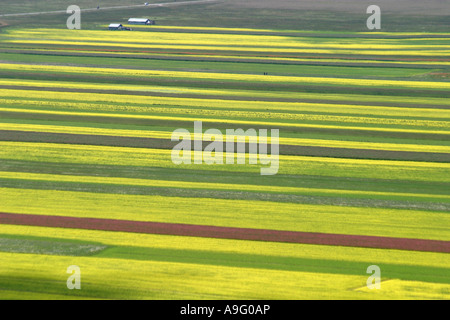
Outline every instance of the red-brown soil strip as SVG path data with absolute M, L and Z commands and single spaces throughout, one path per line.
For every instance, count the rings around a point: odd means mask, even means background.
M 22 214 L 0 213 L 0 224 L 22 225 L 33 226 L 97 230 L 138 233 L 168 235 L 198 237 L 241 240 L 295 243 L 304 244 L 360 247 L 371 248 L 450 253 L 450 241 L 430 240 L 386 237 L 319 233 L 257 229 L 226 227 L 181 224 L 135 221 L 106 219 L 69 217 L 55 216 Z

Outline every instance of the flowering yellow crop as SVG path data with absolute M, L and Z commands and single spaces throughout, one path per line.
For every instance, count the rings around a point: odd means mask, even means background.
M 171 159 L 171 150 L 118 147 L 82 145 L 70 145 L 47 143 L 5 142 L 0 142 L 0 158 L 4 159 L 19 160 L 70 163 L 77 163 L 107 165 L 142 166 L 165 168 L 176 168 L 202 170 L 212 170 L 242 172 L 257 172 L 260 167 L 245 165 L 220 165 L 204 166 L 192 164 L 176 166 Z M 280 155 L 280 174 L 291 174 L 320 175 L 342 177 L 357 177 L 396 180 L 394 179 L 407 180 L 450 182 L 450 163 L 408 161 L 377 160 L 298 156 Z
M 154 78 L 169 78 L 205 80 L 236 81 L 246 81 L 265 83 L 271 83 L 275 82 L 286 83 L 296 83 L 314 85 L 338 85 L 364 87 L 384 87 L 434 89 L 450 89 L 450 82 L 416 81 L 388 80 L 360 79 L 317 77 L 272 76 L 261 77 L 260 75 L 223 73 L 203 72 L 170 71 L 152 70 L 121 69 L 82 67 L 19 64 L 13 64 L 1 63 L 0 68 L 4 70 L 15 70 L 35 72 L 58 73 L 91 74 L 114 76 L 134 76 Z
M 448 109 L 432 109 L 416 108 L 421 104 L 445 106 L 450 106 L 450 99 L 427 97 L 379 96 L 375 95 L 347 94 L 329 94 L 325 93 L 317 94 L 305 92 L 289 92 L 282 91 L 270 92 L 258 90 L 245 90 L 210 88 L 173 87 L 148 85 L 125 85 L 121 85 L 121 90 L 144 91 L 160 93 L 192 94 L 214 96 L 214 95 L 252 98 L 256 96 L 264 98 L 323 100 L 349 101 L 361 103 L 365 101 L 365 105 L 351 104 L 352 105 L 334 103 L 330 104 L 322 103 L 291 103 L 277 102 L 276 106 L 287 111 L 286 106 L 292 106 L 296 109 L 309 105 L 314 106 L 315 110 L 325 111 L 324 107 L 342 107 L 339 112 L 345 113 L 347 109 L 354 113 L 364 113 L 364 109 L 376 115 L 379 109 L 384 116 L 389 112 L 400 112 L 405 110 L 409 112 L 403 112 L 402 117 L 407 117 L 411 114 L 427 117 L 441 117 L 448 118 Z M 33 98 L 26 103 L 34 100 L 43 102 L 43 98 L 49 101 L 64 100 L 74 102 L 82 102 L 130 103 L 130 98 L 123 95 L 89 93 L 89 94 L 73 92 L 69 93 L 48 91 L 42 97 L 42 90 L 1 89 L 0 97 L 6 97 L 10 100 L 20 101 L 26 98 Z M 61 83 L 52 81 L 32 80 L 0 79 L 4 83 L 12 83 L 22 86 L 61 87 L 78 88 L 81 84 L 90 88 L 105 89 L 117 88 L 115 84 L 111 84 L 68 82 Z M 208 103 L 201 99 L 185 99 L 175 98 L 178 100 L 163 100 L 176 105 L 175 101 L 182 101 L 181 105 L 195 103 L 200 106 L 208 104 L 208 107 L 215 106 L 220 101 L 223 106 L 225 102 L 231 107 L 239 105 L 239 101 L 230 105 L 233 101 L 214 99 L 208 99 Z M 151 104 L 154 99 L 161 99 L 161 97 L 147 97 L 136 95 L 131 100 L 137 104 Z M 375 102 L 379 103 L 404 104 L 411 105 L 411 109 L 377 106 L 369 105 Z M 251 107 L 261 102 L 261 107 L 269 107 L 273 105 L 266 102 L 245 101 L 241 103 Z
M 90 127 L 83 127 L 56 125 L 22 124 L 17 123 L 0 123 L 0 129 L 5 130 L 14 130 L 35 132 L 67 133 L 72 134 L 103 135 L 127 137 L 139 137 L 165 139 L 170 140 L 173 132 L 167 131 L 141 130 L 111 129 Z M 401 151 L 421 152 L 450 153 L 450 146 L 440 145 L 429 145 L 411 144 L 389 143 L 361 142 L 357 141 L 328 140 L 324 139 L 307 139 L 279 137 L 280 144 L 285 145 L 311 146 L 322 147 L 362 149 Z M 202 138 L 205 140 L 211 139 L 205 133 Z M 268 144 L 272 141 L 268 136 Z M 259 136 L 256 140 L 259 141 Z
M 256 53 L 252 56 L 248 55 L 243 56 L 239 55 L 239 51 L 235 53 L 231 52 L 223 52 L 220 54 L 202 54 L 202 57 L 206 58 L 227 59 L 250 61 L 288 61 L 326 63 L 332 62 L 333 63 L 341 63 L 345 64 L 350 63 L 366 64 L 370 66 L 374 64 L 380 65 L 387 64 L 391 64 L 394 62 L 387 60 L 388 61 L 381 60 L 341 59 L 336 58 L 332 59 L 318 58 L 310 57 L 306 58 L 284 57 L 276 57 L 257 54 Z M 144 51 L 145 52 L 137 51 L 139 52 L 133 51 L 128 52 L 124 51 L 103 51 L 99 50 L 94 47 L 84 47 L 84 50 L 77 50 L 78 53 L 104 54 L 120 56 L 128 55 L 129 56 L 141 56 L 152 57 L 150 56 L 160 57 L 162 53 L 155 53 Z M 450 61 L 432 61 L 429 59 L 424 58 L 424 60 L 404 61 L 395 61 L 395 64 L 406 65 L 411 65 L 412 68 L 415 65 L 450 65 Z M 179 53 L 169 53 L 164 52 L 164 57 L 198 57 L 198 55 L 183 52 Z M 64 52 L 73 52 L 73 50 L 63 49 L 65 48 L 54 47 L 51 51 Z M 33 48 L 33 51 L 49 52 L 49 49 L 41 49 Z
M 224 34 L 218 33 L 180 33 L 160 31 L 151 33 L 136 31 L 132 33 L 111 33 L 107 31 L 92 31 L 86 30 L 67 33 L 67 30 L 41 29 L 32 31 L 26 30 L 13 30 L 5 37 L 7 42 L 37 43 L 64 44 L 70 43 L 80 45 L 87 45 L 94 44 L 98 46 L 105 46 L 125 44 L 129 47 L 160 45 L 173 48 L 180 46 L 184 48 L 193 48 L 189 46 L 233 50 L 253 51 L 257 48 L 264 48 L 269 51 L 277 51 L 281 49 L 285 52 L 296 52 L 291 50 L 303 48 L 309 48 L 315 50 L 325 49 L 336 50 L 344 49 L 375 50 L 369 52 L 376 52 L 380 50 L 390 50 L 402 52 L 408 54 L 406 49 L 420 49 L 419 53 L 415 50 L 414 55 L 420 55 L 433 52 L 435 50 L 442 50 L 442 52 L 449 52 L 448 45 L 442 43 L 446 38 L 440 40 L 428 39 L 425 45 L 421 45 L 422 39 L 416 39 L 412 42 L 404 39 L 380 39 L 358 38 L 357 43 L 354 38 L 336 40 L 335 38 L 325 37 L 318 38 L 314 37 L 296 36 L 296 37 L 268 35 Z M 30 40 L 31 37 L 43 40 Z
M 354 105 L 331 103 L 275 102 L 215 99 L 160 97 L 145 97 L 137 95 L 129 96 L 109 94 L 62 92 L 47 91 L 45 95 L 46 100 L 64 100 L 61 107 L 69 101 L 96 102 L 91 106 L 92 110 L 119 110 L 117 106 L 102 104 L 98 102 L 110 102 L 127 104 L 127 110 L 142 111 L 147 111 L 147 107 L 158 105 L 177 106 L 184 108 L 191 107 L 215 108 L 229 110 L 247 110 L 249 115 L 252 111 L 271 111 L 271 118 L 276 114 L 272 112 L 287 111 L 297 114 L 303 112 L 344 114 L 358 115 L 411 118 L 422 117 L 446 120 L 450 118 L 450 110 L 444 109 L 390 107 L 363 105 Z M 0 79 L 0 85 L 10 85 L 52 88 L 90 89 L 107 90 L 113 91 L 117 89 L 117 84 L 66 82 L 42 81 L 30 80 Z M 206 89 L 135 85 L 120 85 L 120 90 L 143 92 L 188 94 L 207 95 L 238 95 L 240 91 L 213 89 Z M 42 90 L 14 90 L 6 89 L 0 93 L 0 97 L 4 96 L 9 97 L 15 96 L 21 100 L 12 99 L 11 103 L 22 101 L 27 104 L 38 105 L 36 101 L 23 99 L 27 98 L 35 98 L 42 100 Z M 435 124 L 439 127 L 449 125 L 445 121 Z M 140 104 L 139 108 L 131 108 L 130 101 L 135 105 Z M 255 94 L 245 92 L 248 97 Z M 45 101 L 40 101 L 40 105 L 46 105 Z M 156 108 L 152 107 L 152 111 L 157 112 Z M 171 107 L 170 114 L 175 111 Z M 270 93 L 263 96 L 271 97 Z M 1 101 L 7 103 L 7 98 Z M 428 122 L 426 126 L 433 126 Z M 386 119 L 383 123 L 389 123 Z M 401 121 L 409 121 L 403 119 Z
M 80 116 L 103 117 L 130 118 L 128 119 L 169 120 L 178 120 L 191 122 L 196 121 L 200 118 L 196 117 L 174 116 L 141 115 L 125 114 L 100 113 L 96 112 L 80 112 L 58 111 L 51 111 L 35 109 L 13 108 L 0 108 L 1 111 L 16 112 L 29 112 L 41 114 L 76 115 Z M 229 119 L 214 119 L 208 118 L 208 121 L 219 123 L 227 123 L 251 125 L 255 128 L 260 128 L 266 126 L 293 127 L 316 128 L 343 129 L 343 126 L 333 125 L 324 125 L 284 122 L 260 121 L 256 120 L 248 121 Z M 402 132 L 426 133 L 441 134 L 449 134 L 449 130 L 433 130 L 411 129 L 386 128 L 376 127 L 367 127 L 345 126 L 345 129 L 368 131 Z
M 242 191 L 249 192 L 261 192 L 291 194 L 313 195 L 326 196 L 359 196 L 369 198 L 373 196 L 383 196 L 388 199 L 392 197 L 399 197 L 410 198 L 410 200 L 419 199 L 433 199 L 437 201 L 441 201 L 450 202 L 450 195 L 441 195 L 410 193 L 366 191 L 335 189 L 311 188 L 288 187 L 242 184 L 209 183 L 205 182 L 194 182 L 129 178 L 103 177 L 44 174 L 40 174 L 0 171 L 0 179 L 26 180 L 60 182 L 74 182 L 79 183 L 102 184 L 129 186 L 139 186 L 165 188 L 174 188 L 193 189 L 216 190 Z
M 259 47 L 232 46 L 226 45 L 219 45 L 211 46 L 210 44 L 206 45 L 186 45 L 182 44 L 178 45 L 160 44 L 141 44 L 118 42 L 106 42 L 100 44 L 94 40 L 92 42 L 84 41 L 77 41 L 77 45 L 84 46 L 94 46 L 131 48 L 152 49 L 166 49 L 189 50 L 196 50 L 227 51 L 267 52 L 276 53 L 305 53 L 328 54 L 341 54 L 354 55 L 358 54 L 390 56 L 391 55 L 414 56 L 450 56 L 450 50 L 442 49 L 437 48 L 433 50 L 413 51 L 415 45 L 403 50 L 397 49 L 388 49 L 382 50 L 368 49 L 364 50 L 360 49 L 355 49 L 359 47 L 357 46 L 353 49 L 344 49 L 331 47 L 326 49 L 294 49 L 283 47 L 276 47 L 272 48 L 263 46 Z M 73 41 L 51 40 L 7 40 L 6 43 L 35 44 L 66 45 L 73 45 Z M 447 48 L 447 45 L 442 48 Z
M 80 116 L 120 118 L 157 120 L 173 120 L 193 122 L 198 120 L 199 118 L 195 116 L 188 117 L 180 115 L 175 116 L 145 115 L 104 113 L 94 112 L 81 112 L 59 111 L 52 111 L 36 109 L 14 108 L 0 108 L 1 111 L 16 112 L 30 112 L 40 114 L 77 115 Z M 258 128 L 266 126 L 293 127 L 316 128 L 343 129 L 344 126 L 323 124 L 325 125 L 285 122 L 267 121 L 249 120 L 247 121 L 243 120 L 212 118 L 207 118 L 209 122 L 222 123 L 244 124 Z M 379 127 L 368 127 L 346 126 L 344 128 L 348 129 L 366 131 L 404 132 L 417 133 L 449 134 L 450 131 L 446 130 L 434 130 L 412 129 L 385 128 Z

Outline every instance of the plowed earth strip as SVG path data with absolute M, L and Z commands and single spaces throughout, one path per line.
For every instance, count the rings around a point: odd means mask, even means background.
M 257 229 L 225 227 L 164 223 L 106 219 L 69 217 L 22 214 L 0 213 L 0 224 L 20 225 L 95 230 L 152 234 L 199 237 L 242 240 L 296 243 L 305 244 L 342 246 L 419 251 L 450 253 L 450 241 L 430 240 L 386 237 L 353 235 L 333 234 Z

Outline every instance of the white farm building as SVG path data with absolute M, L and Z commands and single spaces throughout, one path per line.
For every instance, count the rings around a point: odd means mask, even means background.
M 121 24 L 117 24 L 113 23 L 109 25 L 109 30 L 123 30 L 123 25 Z
M 129 24 L 136 25 L 154 25 L 155 23 L 155 21 L 149 19 L 143 18 L 130 18 L 128 21 Z

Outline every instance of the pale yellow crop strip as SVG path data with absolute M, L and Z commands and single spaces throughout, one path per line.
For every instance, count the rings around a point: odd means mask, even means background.
M 392 118 L 354 116 L 342 115 L 312 114 L 277 112 L 263 112 L 259 111 L 238 111 L 228 110 L 226 114 L 228 120 L 238 119 L 243 120 L 248 119 L 252 121 L 270 119 L 272 123 L 278 121 L 287 121 L 286 123 L 293 121 L 300 123 L 304 123 L 308 121 L 319 121 L 323 123 L 340 123 L 344 129 L 348 124 L 357 125 L 365 125 L 363 124 L 378 125 L 408 126 L 411 128 L 417 128 L 431 130 L 445 129 L 450 128 L 450 123 L 447 121 L 440 121 Z M 149 107 L 129 106 L 116 106 L 100 105 L 96 104 L 94 109 L 93 105 L 84 103 L 68 103 L 33 101 L 13 101 L 9 100 L 5 104 L 9 106 L 19 105 L 21 109 L 25 103 L 28 107 L 36 107 L 43 108 L 47 107 L 68 109 L 68 105 L 73 109 L 72 113 L 77 111 L 116 112 L 125 112 L 129 114 L 156 114 L 160 116 L 167 116 L 171 118 L 179 117 L 187 115 L 195 117 L 199 120 L 209 121 L 209 119 L 223 118 L 223 110 L 212 108 L 194 108 L 190 109 L 185 106 L 180 107 L 172 106 L 162 107 L 157 105 Z M 0 103 L 3 102 L 1 98 Z
M 320 63 L 327 62 L 343 63 L 346 64 L 350 63 L 377 64 L 383 64 L 420 65 L 450 65 L 450 62 L 446 61 L 430 61 L 426 60 L 420 61 L 393 61 L 371 60 L 365 60 L 353 59 L 349 60 L 345 59 L 324 59 L 304 58 L 282 57 L 257 56 L 227 55 L 215 55 L 211 54 L 203 55 L 202 53 L 201 57 L 204 58 L 230 59 L 239 60 L 252 60 L 256 61 L 260 60 L 269 61 L 288 61 L 311 62 L 316 62 Z M 124 55 L 147 56 L 160 56 L 162 54 L 145 52 L 115 52 L 109 51 L 87 50 L 77 50 L 78 53 L 90 53 L 114 55 L 120 56 Z M 183 53 L 164 53 L 164 57 L 192 57 L 197 58 L 200 56 L 196 55 Z M 58 48 L 52 48 L 52 50 L 60 52 L 73 52 L 73 50 L 69 50 Z M 33 48 L 34 51 L 50 52 L 48 49 L 39 49 Z
M 250 47 L 225 46 L 193 45 L 170 45 L 170 49 L 166 43 L 166 45 L 144 44 L 139 45 L 135 44 L 124 44 L 123 42 L 113 43 L 100 43 L 103 47 L 126 48 L 154 49 L 169 50 L 167 49 L 187 50 L 205 50 L 216 51 L 220 50 L 224 51 L 265 52 L 280 53 L 278 52 L 289 53 L 334 54 L 361 55 L 370 55 L 389 56 L 393 55 L 410 56 L 422 56 L 426 57 L 443 56 L 450 56 L 450 50 L 429 50 L 425 51 L 403 50 L 363 50 L 337 49 L 333 48 L 327 49 L 300 49 L 278 48 L 270 48 L 262 47 L 258 48 Z M 39 44 L 62 45 L 73 45 L 73 41 L 64 41 L 26 40 L 4 40 L 4 42 L 15 44 L 15 43 L 24 44 Z M 96 42 L 83 42 L 77 41 L 77 45 L 84 46 L 93 46 L 98 47 L 100 44 Z
M 104 101 L 128 103 L 132 98 L 133 104 L 144 103 L 150 105 L 196 106 L 208 108 L 216 108 L 258 110 L 293 111 L 297 113 L 301 111 L 348 114 L 375 115 L 381 116 L 419 117 L 450 119 L 450 110 L 444 109 L 416 108 L 387 107 L 381 106 L 320 103 L 251 101 L 239 100 L 209 99 L 170 97 L 151 97 L 115 95 L 111 94 L 109 99 L 105 98 L 105 94 L 64 92 L 50 92 L 46 95 L 46 99 L 66 99 L 72 101 L 90 101 L 95 102 Z M 107 84 L 67 82 L 62 83 L 51 81 L 0 79 L 0 85 L 13 85 L 31 87 L 66 88 L 87 89 L 118 90 L 116 85 Z M 229 95 L 229 91 L 216 89 L 170 88 L 158 86 L 125 85 L 120 85 L 120 90 L 188 94 L 215 95 Z M 21 99 L 28 97 L 42 98 L 42 90 L 11 90 L 5 89 L 0 93 L 0 97 L 14 95 Z M 28 100 L 23 103 L 34 103 Z M 135 110 L 146 110 L 140 107 Z M 114 110 L 112 105 L 108 110 Z M 275 115 L 272 111 L 271 117 Z M 442 126 L 443 122 L 437 125 Z M 427 126 L 432 125 L 427 122 Z
M 227 190 L 257 192 L 265 192 L 324 195 L 352 195 L 371 196 L 404 197 L 432 199 L 449 200 L 450 195 L 441 195 L 427 194 L 409 193 L 366 191 L 334 189 L 286 187 L 243 184 L 208 183 L 204 182 L 191 182 L 163 180 L 157 180 L 126 178 L 64 175 L 44 174 L 13 172 L 0 171 L 0 179 L 27 180 L 42 181 L 61 182 L 87 183 L 132 186 L 140 186 L 164 188 L 200 189 L 215 190 Z
M 302 52 L 305 50 L 315 50 L 315 52 L 322 53 L 323 49 L 344 51 L 357 50 L 356 52 L 385 52 L 383 50 L 394 50 L 397 52 L 406 52 L 413 49 L 422 51 L 414 55 L 421 55 L 431 52 L 448 52 L 448 45 L 432 44 L 434 45 L 409 45 L 389 44 L 371 43 L 367 44 L 354 42 L 345 44 L 334 42 L 327 44 L 304 41 L 298 41 L 292 42 L 280 40 L 276 41 L 261 41 L 260 36 L 247 39 L 230 39 L 229 41 L 218 38 L 195 38 L 191 39 L 184 37 L 177 39 L 170 39 L 159 34 L 144 42 L 142 38 L 136 39 L 124 38 L 118 39 L 114 38 L 106 41 L 104 37 L 90 37 L 67 39 L 61 39 L 58 37 L 49 38 L 45 40 L 23 40 L 24 43 L 55 44 L 67 44 L 69 41 L 78 45 L 93 45 L 94 43 L 98 46 L 125 46 L 133 48 L 137 47 L 156 48 L 163 46 L 168 49 L 181 48 L 192 49 L 196 48 L 201 49 L 210 49 L 214 48 L 222 50 L 238 51 L 291 52 Z M 15 43 L 21 40 L 6 40 L 6 42 Z M 173 36 L 179 36 L 174 33 Z M 252 44 L 249 45 L 250 40 Z
M 450 127 L 450 122 L 425 120 L 388 118 L 374 117 L 364 117 L 341 115 L 322 115 L 295 113 L 271 112 L 239 111 L 233 111 L 229 110 L 226 114 L 228 120 L 238 119 L 243 120 L 247 119 L 255 121 L 257 119 L 261 120 L 270 119 L 272 123 L 278 121 L 288 121 L 286 122 L 295 121 L 300 124 L 309 121 L 321 121 L 325 126 L 327 122 L 343 124 L 341 128 L 345 128 L 347 124 L 358 125 L 364 124 L 379 125 L 408 126 L 411 128 L 417 128 L 430 130 L 439 128 L 446 129 Z M 193 108 L 190 110 L 184 106 L 180 107 L 171 106 L 165 107 L 153 107 L 121 106 L 95 105 L 95 110 L 91 104 L 76 103 L 78 104 L 71 103 L 68 105 L 74 109 L 72 113 L 77 111 L 116 112 L 125 112 L 129 114 L 156 114 L 160 116 L 167 116 L 171 118 L 179 117 L 187 115 L 195 117 L 199 120 L 209 121 L 209 119 L 219 117 L 223 118 L 223 111 L 212 108 Z M 9 101 L 4 103 L 10 106 L 18 105 L 21 107 L 25 104 L 29 107 L 36 107 L 43 108 L 47 107 L 69 109 L 66 103 L 32 101 Z M 3 102 L 0 98 L 0 103 Z
M 450 89 L 450 83 L 446 82 L 418 81 L 388 80 L 337 78 L 305 77 L 283 76 L 271 76 L 261 77 L 260 75 L 244 74 L 220 73 L 195 72 L 173 71 L 139 70 L 133 69 L 80 67 L 68 66 L 33 65 L 27 64 L 13 64 L 1 63 L 0 68 L 7 70 L 34 71 L 40 71 L 56 73 L 63 73 L 68 72 L 73 73 L 98 74 L 115 76 L 119 75 L 128 76 L 143 76 L 163 78 L 184 78 L 189 79 L 193 78 L 198 79 L 241 81 L 264 82 L 272 82 L 306 83 L 320 85 L 341 85 L 364 86 L 395 87 L 434 89 Z
M 258 111 L 263 110 L 271 110 L 270 115 L 275 115 L 274 111 L 292 111 L 297 114 L 302 111 L 341 114 L 375 115 L 387 117 L 392 116 L 406 118 L 401 121 L 408 121 L 408 118 L 421 117 L 450 120 L 450 110 L 446 109 L 386 107 L 382 106 L 342 104 L 336 103 L 294 102 L 281 102 L 211 99 L 149 96 L 88 93 L 46 91 L 46 101 L 42 101 L 42 90 L 14 90 L 6 89 L 0 92 L 0 97 L 4 96 L 8 99 L 0 99 L 3 103 L 8 104 L 49 105 L 65 107 L 69 104 L 74 107 L 76 101 L 93 102 L 92 105 L 84 103 L 76 104 L 76 106 L 84 106 L 93 111 L 98 111 L 102 110 L 113 111 L 125 110 L 138 112 L 155 111 L 159 106 L 164 105 L 184 108 L 189 106 L 196 107 L 225 109 L 252 110 Z M 208 95 L 227 94 L 229 93 L 225 90 L 179 89 L 181 90 L 153 87 L 154 92 L 186 94 L 185 93 Z M 35 82 L 23 84 L 27 85 L 59 87 L 77 88 L 83 84 L 51 84 Z M 143 87 L 123 86 L 122 90 L 133 90 L 152 91 L 152 87 Z M 113 89 L 108 86 L 98 85 L 86 85 L 86 88 Z M 126 106 L 99 104 L 99 102 L 121 103 Z M 280 116 L 287 117 L 289 113 L 285 113 Z M 136 103 L 144 106 L 135 107 Z M 25 98 L 36 98 L 36 100 L 30 100 Z M 67 100 L 58 103 L 57 100 Z M 440 126 L 446 122 L 439 122 Z M 22 85 L 21 81 L 15 84 Z
M 365 34 L 370 35 L 368 34 L 380 35 L 384 35 L 409 36 L 414 36 L 421 35 L 419 36 L 429 35 L 433 35 L 440 36 L 438 35 L 445 36 L 450 36 L 450 33 L 442 32 L 382 32 L 378 31 L 376 32 L 358 32 L 355 34 Z M 414 40 L 414 38 L 410 38 L 409 40 Z M 447 39 L 449 38 L 445 38 L 443 39 Z
M 73 257 L 69 256 L 7 253 L 0 252 L 0 269 L 4 271 L 1 278 L 7 278 L 6 283 L 13 286 L 12 290 L 1 290 L 0 295 L 13 293 L 12 300 L 19 300 L 24 297 L 39 300 L 45 297 L 50 300 L 55 299 L 76 299 L 83 300 L 93 298 L 117 300 L 254 300 L 281 300 L 306 298 L 312 292 L 299 290 L 297 288 L 320 286 L 328 282 L 334 293 L 316 293 L 316 297 L 332 296 L 336 298 L 343 295 L 349 299 L 361 296 L 377 299 L 377 293 L 358 293 L 348 289 L 363 285 L 366 277 L 363 276 L 317 273 L 312 278 L 310 272 L 306 272 L 217 265 L 212 266 L 201 262 L 193 263 L 147 260 L 127 259 L 86 256 Z M 69 276 L 64 273 L 75 260 L 81 269 L 82 289 L 74 293 L 70 293 L 66 286 L 66 281 Z M 425 287 L 431 292 L 441 290 L 437 283 L 432 285 L 422 282 L 417 282 L 412 284 L 417 289 Z M 29 282 L 25 285 L 26 290 L 13 290 L 23 286 L 24 279 Z M 400 295 L 394 292 L 394 297 L 409 296 L 406 291 Z M 53 292 L 50 296 L 47 292 Z
M 413 98 L 397 96 L 377 96 L 350 94 L 322 94 L 318 95 L 309 93 L 289 92 L 269 92 L 254 90 L 214 89 L 201 89 L 185 87 L 170 88 L 162 86 L 154 86 L 156 92 L 171 93 L 192 93 L 214 95 L 227 95 L 253 97 L 258 96 L 276 98 L 290 98 L 319 100 L 319 103 L 282 102 L 275 103 L 276 107 L 290 106 L 294 106 L 295 109 L 313 104 L 317 108 L 321 106 L 326 107 L 332 107 L 339 106 L 346 109 L 357 108 L 356 110 L 363 110 L 368 107 L 374 110 L 369 112 L 376 112 L 377 108 L 381 108 L 385 113 L 391 109 L 399 111 L 406 110 L 413 112 L 417 109 L 424 116 L 431 117 L 429 109 L 415 108 L 418 104 L 426 104 L 444 106 L 450 106 L 448 99 L 442 98 L 433 98 L 429 97 L 425 98 Z M 109 94 L 68 92 L 57 92 L 47 91 L 44 100 L 49 101 L 65 100 L 72 102 L 77 101 L 99 103 L 99 102 L 116 103 L 130 103 L 130 97 L 125 95 Z M 182 102 L 181 105 L 191 104 L 194 103 L 200 106 L 210 107 L 220 103 L 220 106 L 233 107 L 233 102 L 229 100 L 209 99 L 205 102 L 204 99 L 186 98 L 150 97 L 135 95 L 132 103 L 145 104 L 151 105 L 153 101 L 163 101 Z M 0 92 L 0 97 L 6 97 L 12 101 L 24 101 L 27 103 L 43 102 L 41 90 L 2 89 Z M 402 108 L 365 105 L 353 105 L 333 103 L 329 104 L 325 103 L 321 103 L 321 99 L 337 101 L 351 101 L 360 103 L 364 101 L 370 103 L 374 101 L 382 103 L 403 103 L 410 104 L 413 108 L 409 109 Z M 256 105 L 259 109 L 261 104 L 270 106 L 270 102 L 252 101 L 244 101 L 245 105 Z M 431 109 L 433 114 L 441 115 L 442 113 L 446 116 L 449 110 Z M 147 88 L 153 88 L 153 86 L 145 86 Z M 25 100 L 25 98 L 32 98 L 32 100 Z M 3 101 L 7 104 L 7 99 Z M 236 101 L 240 104 L 242 101 Z
M 33 132 L 67 133 L 71 134 L 102 135 L 128 137 L 141 137 L 148 138 L 171 139 L 172 132 L 166 131 L 142 130 L 111 129 L 91 127 L 84 127 L 53 125 L 42 125 L 11 123 L 0 123 L 0 130 L 15 130 Z M 423 152 L 450 153 L 450 146 L 436 145 L 403 144 L 391 143 L 379 143 L 352 141 L 331 140 L 323 139 L 311 139 L 291 138 L 279 137 L 279 144 L 306 146 L 329 147 L 340 148 L 363 149 L 400 151 Z M 204 141 L 211 141 L 211 135 L 203 134 Z M 271 143 L 271 136 L 266 140 Z M 194 138 L 193 133 L 191 133 L 191 139 Z M 257 142 L 260 140 L 258 135 Z
M 441 131 L 431 130 L 401 129 L 391 128 L 365 127 L 345 126 L 346 127 L 331 125 L 297 124 L 295 123 L 271 122 L 263 121 L 243 121 L 239 120 L 217 119 L 207 118 L 208 122 L 252 125 L 258 128 L 266 126 L 277 127 L 302 127 L 313 128 L 344 129 L 367 131 L 398 132 L 421 133 L 444 134 L 450 134 L 450 131 L 444 130 Z M 84 112 L 52 111 L 33 109 L 0 108 L 0 111 L 14 112 L 18 112 L 22 113 L 25 112 L 41 114 L 69 115 L 78 116 L 101 117 L 122 118 L 137 119 L 160 120 L 187 121 L 192 122 L 200 120 L 198 117 L 180 117 L 158 116 L 143 115 L 123 114 L 104 113 Z
M 69 293 L 65 286 L 67 275 L 64 279 L 61 275 L 73 263 L 74 257 L 47 255 L 7 253 L 1 252 L 0 257 L 0 267 L 20 277 L 10 277 L 9 284 L 21 285 L 20 278 L 40 285 L 40 292 L 29 290 L 1 290 L 0 294 L 11 300 L 43 300 L 73 299 L 86 300 L 94 298 L 117 300 L 269 300 L 357 300 L 361 299 L 374 300 L 386 300 L 449 299 L 448 284 L 415 281 L 397 280 L 393 283 L 387 282 L 384 290 L 365 290 L 367 275 L 354 275 L 268 269 L 264 268 L 238 267 L 219 265 L 211 266 L 203 262 L 191 263 L 95 257 L 75 257 L 82 271 L 82 283 L 88 284 L 76 293 Z M 257 310 L 257 305 L 252 309 L 246 306 L 241 309 Z M 58 289 L 47 290 L 41 288 L 47 286 Z
M 325 123 L 340 123 L 344 128 L 346 124 L 361 125 L 369 124 L 374 125 L 410 126 L 410 128 L 431 129 L 446 129 L 450 128 L 450 123 L 446 121 L 437 121 L 409 119 L 377 118 L 340 115 L 335 116 L 331 115 L 300 114 L 294 113 L 273 112 L 235 111 L 230 110 L 226 112 L 226 119 L 232 120 L 237 119 L 243 120 L 247 119 L 252 120 L 290 121 L 294 121 L 298 123 L 310 122 L 311 121 Z M 193 117 L 197 117 L 197 119 L 207 121 L 211 118 L 219 117 L 223 119 L 225 113 L 221 110 L 209 109 L 199 109 L 189 110 L 185 107 L 152 107 L 147 113 L 151 113 L 163 116 L 176 117 L 188 115 Z M 130 112 L 142 112 L 145 110 L 139 110 L 139 107 L 128 107 L 121 109 L 113 108 L 109 108 L 101 110 L 95 110 L 99 112 L 111 110 L 117 112 L 123 111 Z M 40 104 L 41 108 L 46 104 Z
M 42 153 L 44 156 L 51 152 L 56 154 L 63 150 L 73 152 L 81 151 L 82 156 L 89 156 L 97 153 L 101 155 L 104 153 L 112 153 L 110 154 L 120 153 L 132 155 L 136 157 L 150 161 L 156 160 L 156 162 L 165 161 L 172 163 L 171 156 L 172 150 L 141 148 L 121 147 L 99 146 L 69 144 L 43 143 L 15 142 L 10 141 L 0 141 L 0 158 L 9 159 L 13 159 L 15 153 L 19 150 L 30 152 Z M 381 160 L 320 157 L 301 156 L 279 155 L 280 161 L 305 162 L 353 165 L 381 165 L 389 167 L 424 168 L 450 169 L 450 163 L 427 162 L 409 161 Z M 68 152 L 67 159 L 71 160 L 71 156 Z M 132 160 L 121 158 L 122 160 L 127 162 Z
M 345 39 L 321 38 L 321 41 L 317 41 L 317 38 L 309 37 L 292 37 L 269 35 L 249 35 L 186 33 L 182 34 L 164 31 L 149 33 L 136 31 L 131 34 L 112 34 L 106 31 L 94 31 L 84 30 L 81 32 L 73 32 L 69 34 L 65 31 L 56 30 L 49 30 L 47 31 L 42 31 L 23 33 L 12 32 L 4 38 L 27 41 L 39 41 L 53 43 L 56 41 L 68 41 L 78 44 L 84 44 L 94 42 L 100 46 L 112 44 L 143 45 L 152 45 L 152 44 L 169 46 L 180 45 L 211 46 L 225 48 L 248 48 L 257 47 L 266 49 L 271 47 L 286 50 L 297 48 L 317 48 L 373 50 L 386 49 L 392 50 L 399 49 L 411 49 L 424 51 L 421 49 L 438 49 L 443 48 L 448 49 L 448 45 L 439 43 L 422 45 L 417 43 L 417 41 L 413 44 L 405 44 L 406 40 L 390 39 L 376 39 L 358 38 L 357 43 L 354 38 Z M 30 40 L 30 36 L 38 37 L 43 40 Z

